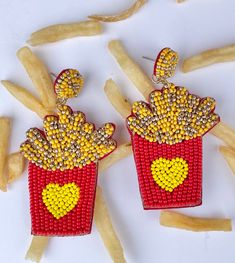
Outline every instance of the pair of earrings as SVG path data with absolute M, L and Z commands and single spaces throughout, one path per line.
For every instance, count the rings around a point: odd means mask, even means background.
M 115 150 L 117 144 L 112 138 L 116 125 L 108 123 L 96 130 L 94 124 L 87 122 L 84 113 L 73 110 L 65 104 L 68 99 L 78 95 L 83 85 L 83 78 L 77 70 L 71 69 L 66 69 L 59 74 L 55 81 L 54 86 L 57 97 L 57 115 L 45 116 L 43 124 L 43 130 L 32 128 L 27 131 L 27 139 L 21 146 L 21 152 L 29 161 L 28 171 L 29 175 L 30 207 L 32 223 L 32 235 L 61 236 L 90 234 L 91 230 L 97 178 L 97 171 L 98 161 L 110 154 Z M 186 88 L 176 86 L 166 80 L 173 75 L 178 61 L 178 54 L 169 48 L 164 48 L 159 54 L 154 65 L 153 82 L 162 84 L 162 88 L 149 93 L 149 102 L 138 101 L 133 104 L 132 111 L 127 119 L 127 127 L 130 133 L 138 178 L 144 209 L 155 209 L 193 206 L 200 205 L 202 201 L 202 136 L 219 122 L 219 116 L 214 113 L 215 100 L 209 97 L 201 98 L 188 92 Z

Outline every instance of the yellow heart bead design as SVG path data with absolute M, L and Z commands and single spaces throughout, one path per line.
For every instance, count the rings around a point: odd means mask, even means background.
M 153 161 L 151 165 L 151 171 L 154 181 L 163 189 L 167 191 L 171 192 L 178 186 L 183 183 L 186 178 L 187 178 L 188 172 L 188 165 L 187 161 L 182 158 L 178 157 L 170 160 L 164 158 L 160 158 Z
M 42 194 L 43 203 L 45 204 L 49 212 L 57 219 L 58 219 L 64 216 L 73 209 L 77 204 L 80 198 L 80 189 L 73 181 L 72 183 L 68 183 L 61 186 L 59 184 L 55 183 L 50 183 L 43 189 Z

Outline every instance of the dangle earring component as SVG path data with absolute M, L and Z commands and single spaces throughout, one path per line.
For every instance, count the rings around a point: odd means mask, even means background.
M 96 130 L 94 124 L 87 122 L 85 114 L 79 111 L 73 111 L 69 106 L 65 104 L 68 99 L 78 95 L 83 85 L 83 78 L 77 70 L 71 69 L 66 69 L 59 74 L 55 81 L 54 88 L 57 95 L 57 114 L 44 117 L 43 129 L 33 128 L 29 129 L 26 134 L 26 141 L 21 144 L 21 151 L 25 158 L 29 159 L 28 173 L 30 200 L 30 209 L 33 235 L 54 236 L 85 235 L 90 233 L 92 224 L 97 178 L 97 171 L 98 161 L 111 153 L 116 147 L 116 142 L 111 138 L 116 126 L 111 123 L 107 123 L 102 127 Z
M 159 54 L 155 62 L 152 79 L 154 83 L 162 84 L 161 89 L 157 89 L 149 94 L 149 102 L 138 101 L 133 104 L 131 114 L 127 119 L 127 125 L 132 141 L 132 145 L 141 195 L 143 203 L 144 209 L 152 209 L 173 208 L 195 206 L 202 204 L 202 138 L 207 132 L 219 122 L 219 116 L 214 113 L 215 105 L 215 100 L 209 97 L 201 98 L 199 96 L 192 94 L 184 87 L 177 86 L 168 80 L 174 73 L 178 60 L 178 54 L 169 48 L 164 48 Z

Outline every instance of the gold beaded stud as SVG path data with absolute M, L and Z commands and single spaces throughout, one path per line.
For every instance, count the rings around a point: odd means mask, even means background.
M 79 94 L 83 86 L 84 82 L 82 75 L 80 74 L 78 70 L 74 69 L 66 69 L 60 73 L 55 82 L 55 91 L 57 95 L 58 103 L 60 103 L 64 104 L 67 100 L 67 99 L 75 97 Z
M 169 48 L 165 48 L 161 50 L 155 62 L 154 69 L 153 78 L 152 78 L 154 82 L 166 84 L 167 82 L 167 80 L 165 79 L 172 77 L 175 71 L 175 69 L 178 63 L 178 53 Z

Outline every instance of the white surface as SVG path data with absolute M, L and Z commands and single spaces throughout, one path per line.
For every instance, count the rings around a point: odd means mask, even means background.
M 115 122 L 118 126 L 115 136 L 120 144 L 129 139 L 124 122 L 108 102 L 103 91 L 103 86 L 106 79 L 111 77 L 121 86 L 124 93 L 132 100 L 141 99 L 140 95 L 117 66 L 106 47 L 109 40 L 117 38 L 122 40 L 130 53 L 151 76 L 153 64 L 142 59 L 142 55 L 153 57 L 165 46 L 171 47 L 179 52 L 181 59 L 207 48 L 217 47 L 234 42 L 235 12 L 235 2 L 230 0 L 225 1 L 213 0 L 189 0 L 182 4 L 177 5 L 174 0 L 149 0 L 148 4 L 137 14 L 128 20 L 117 23 L 104 25 L 105 31 L 103 35 L 89 38 L 76 38 L 39 47 L 33 49 L 45 62 L 53 73 L 58 73 L 64 68 L 78 68 L 86 78 L 85 87 L 81 95 L 71 103 L 74 108 L 78 108 L 86 113 L 89 121 L 99 124 L 109 121 Z M 141 204 L 133 158 L 129 157 L 113 166 L 99 177 L 112 216 L 113 222 L 124 247 L 127 263 L 179 262 L 184 263 L 224 262 L 229 263 L 234 262 L 235 254 L 234 246 L 235 242 L 234 232 L 230 233 L 211 232 L 207 233 L 195 233 L 161 227 L 158 222 L 159 211 L 144 211 Z M 133 2 L 122 0 L 77 1 L 73 0 L 60 1 L 0 0 L 0 79 L 11 79 L 35 92 L 30 81 L 15 55 L 17 49 L 23 46 L 30 33 L 42 27 L 52 24 L 84 20 L 87 15 L 95 13 L 112 13 L 121 10 Z M 30 243 L 30 227 L 29 200 L 26 173 L 21 179 L 12 185 L 7 193 L 0 193 L 0 262 L 17 263 L 25 262 L 24 255 Z M 235 217 L 235 179 L 225 162 L 218 152 L 217 146 L 221 143 L 208 134 L 204 140 L 203 206 L 179 210 L 187 214 L 200 216 Z M 174 81 L 180 85 L 184 85 L 198 95 L 215 97 L 218 103 L 217 111 L 221 116 L 222 120 L 235 127 L 234 115 L 235 109 L 235 74 L 235 63 L 224 63 L 186 74 L 177 71 Z M 105 249 L 94 225 L 92 234 L 84 237 L 64 238 L 52 238 L 41 263 L 73 263 L 77 262 L 90 263 L 110 263 L 111 259 Z M 25 131 L 30 127 L 41 126 L 41 119 L 23 107 L 1 87 L 0 92 L 0 114 L 12 117 L 14 121 L 10 151 L 16 151 L 25 137 Z

